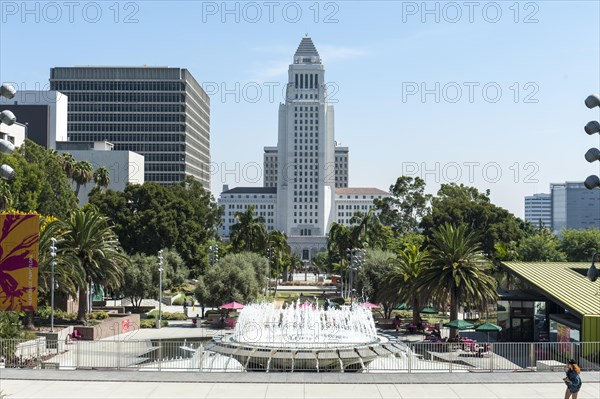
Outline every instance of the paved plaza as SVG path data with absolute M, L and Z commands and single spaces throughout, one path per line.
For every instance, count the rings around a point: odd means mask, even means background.
M 225 373 L 163 372 L 126 372 L 85 370 L 69 371 L 3 369 L 0 374 L 0 389 L 7 399 L 28 398 L 238 398 L 472 398 L 532 399 L 537 398 L 563 398 L 565 385 L 561 381 L 563 373 L 554 372 L 540 373 L 492 373 L 397 375 L 387 374 L 321 373 L 243 373 L 234 375 Z M 584 382 L 578 399 L 597 399 L 600 395 L 600 373 L 584 373 L 581 374 Z

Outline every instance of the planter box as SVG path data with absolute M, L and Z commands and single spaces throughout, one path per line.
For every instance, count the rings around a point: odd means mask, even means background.
M 87 326 L 78 326 L 73 329 L 78 331 L 81 336 L 83 340 L 96 340 L 109 337 L 120 334 L 138 330 L 140 327 L 140 318 L 139 314 L 109 314 L 109 318 L 104 320 L 98 325 L 86 327 Z

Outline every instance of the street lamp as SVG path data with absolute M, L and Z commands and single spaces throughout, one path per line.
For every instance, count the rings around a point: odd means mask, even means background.
M 269 292 L 270 281 L 271 273 L 271 264 L 273 259 L 274 249 L 275 248 L 271 247 L 267 249 L 268 265 L 267 282 L 266 295 L 268 298 Z
M 54 332 L 54 305 L 55 277 L 55 268 L 56 260 L 55 262 L 56 254 L 56 240 L 53 236 L 50 240 L 51 240 L 50 252 L 51 260 L 51 332 Z
M 347 269 L 350 273 L 348 277 L 347 276 L 348 281 L 346 291 L 346 297 L 351 295 L 351 302 L 353 301 L 352 297 L 352 293 L 355 292 L 354 285 L 354 273 L 358 271 L 362 265 L 364 261 L 365 253 L 364 249 L 357 248 L 347 249 L 347 254 L 349 265 Z
M 157 328 L 161 328 L 162 318 L 161 308 L 162 302 L 162 284 L 163 262 L 163 251 L 162 249 L 158 251 L 158 261 L 159 269 L 158 267 L 159 275 L 159 314 Z
M 592 189 L 600 187 L 600 177 L 595 175 L 591 175 L 586 178 L 584 182 L 584 186 L 588 189 Z M 585 102 L 586 108 L 592 109 L 596 107 L 600 107 L 600 96 L 597 94 L 592 94 L 586 98 Z M 585 158 L 588 162 L 592 163 L 595 161 L 600 161 L 600 150 L 596 148 L 591 148 L 585 153 Z M 596 121 L 591 121 L 586 124 L 584 128 L 585 132 L 589 135 L 596 133 L 600 133 L 600 122 Z
M 592 263 L 589 269 L 588 270 L 587 275 L 588 279 L 592 282 L 594 282 L 600 277 L 600 273 L 596 267 L 595 264 L 596 259 L 600 259 L 600 252 L 596 252 L 592 257 Z
M 9 110 L 0 111 L 0 124 L 3 123 L 9 126 L 15 123 L 16 119 L 15 115 Z M 16 95 L 16 91 L 12 85 L 5 83 L 0 88 L 0 96 L 11 99 Z M 10 180 L 14 178 L 14 171 L 9 165 L 0 165 L 0 178 L 2 178 Z M 14 145 L 10 142 L 0 138 L 0 153 L 5 154 L 11 154 L 15 149 Z

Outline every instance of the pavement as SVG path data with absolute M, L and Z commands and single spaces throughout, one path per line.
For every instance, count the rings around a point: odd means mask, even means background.
M 564 374 L 556 372 L 484 373 L 395 374 L 343 373 L 234 373 L 160 372 L 78 370 L 74 371 L 3 369 L 0 374 L 0 391 L 10 399 L 25 398 L 232 398 L 433 398 L 495 398 L 505 399 L 562 398 L 566 387 L 561 380 Z M 597 399 L 600 395 L 600 373 L 582 372 L 583 385 L 577 399 Z

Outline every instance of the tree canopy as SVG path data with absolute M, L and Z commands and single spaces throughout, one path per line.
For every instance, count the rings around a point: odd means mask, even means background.
M 14 153 L 4 156 L 0 155 L 1 162 L 11 166 L 15 171 L 15 178 L 3 184 L 4 188 L 0 190 L 0 197 L 9 190 L 12 208 L 25 212 L 36 211 L 43 215 L 51 215 L 62 218 L 66 217 L 70 210 L 77 206 L 77 199 L 72 189 L 65 172 L 61 166 L 58 155 L 52 150 L 47 150 L 26 138 L 24 143 Z
M 204 271 L 208 263 L 207 242 L 216 237 L 216 228 L 220 223 L 221 211 L 208 191 L 197 181 L 190 177 L 184 184 L 166 187 L 153 182 L 147 182 L 142 185 L 128 185 L 123 192 L 108 190 L 104 193 L 97 191 L 90 197 L 90 203 L 98 207 L 102 213 L 111 217 L 116 232 L 124 249 L 129 253 L 143 253 L 155 256 L 159 250 L 165 248 L 174 248 L 195 276 L 199 275 Z
M 464 224 L 479 236 L 481 243 L 481 248 L 486 255 L 492 257 L 495 253 L 495 244 L 506 243 L 513 241 L 518 241 L 528 233 L 532 232 L 532 227 L 527 223 L 517 218 L 510 212 L 491 203 L 489 196 L 489 190 L 485 193 L 480 193 L 476 187 L 453 184 L 443 184 L 437 194 L 432 200 L 432 206 L 431 213 L 425 216 L 421 222 L 421 226 L 424 230 L 424 234 L 431 238 L 436 227 L 446 224 Z

